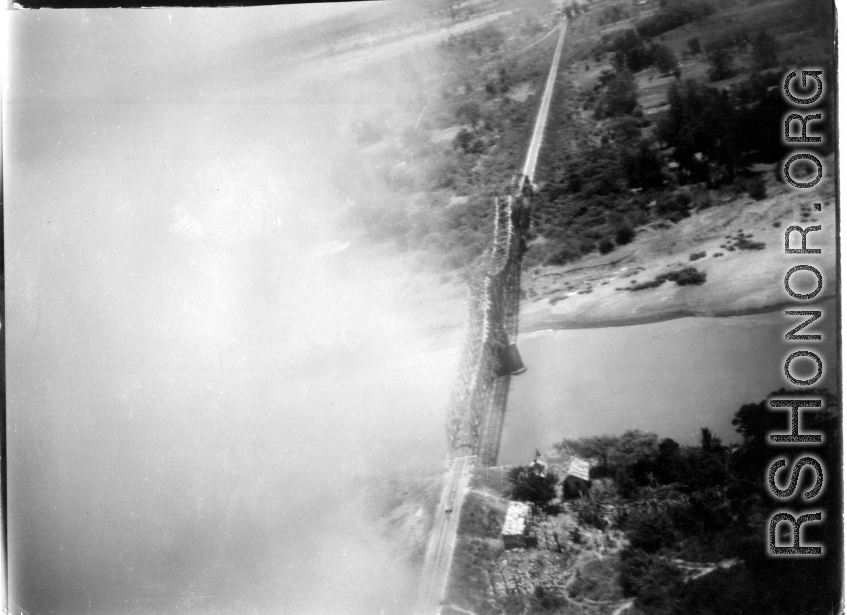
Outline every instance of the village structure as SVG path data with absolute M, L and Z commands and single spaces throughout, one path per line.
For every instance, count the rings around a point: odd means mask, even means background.
M 563 498 L 568 499 L 587 495 L 591 486 L 591 480 L 589 476 L 590 466 L 588 461 L 575 457 L 571 457 L 566 476 L 562 484 Z
M 538 540 L 533 531 L 533 506 L 527 502 L 510 501 L 508 507 L 501 534 L 505 549 L 528 548 L 537 546 Z M 561 483 L 563 501 L 588 495 L 591 489 L 590 468 L 590 462 L 575 456 L 571 456 L 564 479 Z M 529 467 L 529 471 L 539 476 L 545 476 L 548 471 L 548 464 L 537 451 L 535 456 Z
M 536 545 L 536 539 L 531 534 L 532 509 L 529 503 L 513 501 L 509 503 L 501 535 L 505 549 L 524 548 Z

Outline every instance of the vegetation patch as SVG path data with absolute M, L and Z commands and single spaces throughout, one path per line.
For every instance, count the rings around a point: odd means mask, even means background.
M 459 539 L 454 550 L 448 593 L 448 601 L 479 614 L 498 613 L 492 608 L 488 599 L 490 589 L 489 566 L 502 553 L 503 547 L 499 537 L 505 517 L 504 502 L 496 497 L 486 497 L 477 492 L 473 491 L 467 494 L 461 510 L 458 532 Z
M 505 517 L 505 511 L 501 508 L 493 505 L 492 500 L 476 492 L 469 492 L 463 503 L 459 525 L 459 534 L 466 536 L 485 538 L 499 538 Z
M 623 288 L 617 290 L 639 291 L 648 289 L 655 288 L 662 285 L 667 280 L 664 278 L 656 278 L 650 281 L 639 283 L 631 284 L 631 286 Z
M 699 445 L 689 447 L 651 433 L 634 430 L 616 436 L 601 435 L 564 441 L 556 447 L 593 461 L 591 475 L 595 484 L 611 482 L 592 497 L 605 509 L 614 511 L 612 525 L 624 529 L 629 544 L 602 560 L 583 567 L 571 593 L 600 600 L 602 595 L 615 599 L 617 591 L 634 599 L 639 612 L 668 614 L 703 613 L 787 614 L 797 612 L 826 613 L 829 605 L 804 602 L 809 596 L 787 593 L 771 582 L 775 571 L 795 570 L 806 578 L 823 573 L 827 564 L 822 561 L 813 563 L 814 570 L 776 562 L 763 551 L 762 542 L 772 504 L 767 488 L 761 481 L 761 468 L 766 467 L 772 455 L 765 436 L 778 428 L 778 419 L 768 410 L 768 400 L 742 405 L 731 420 L 742 439 L 739 445 L 727 446 L 707 428 L 702 428 Z M 823 411 L 812 419 L 817 430 L 832 429 L 840 423 L 839 400 L 826 390 L 806 391 L 802 394 L 825 400 Z M 836 595 L 838 580 L 833 578 L 820 595 Z M 818 540 L 827 542 L 826 532 L 841 532 L 839 527 L 819 528 Z M 579 519 L 581 530 L 597 526 L 589 519 Z M 784 388 L 768 397 L 789 394 Z M 827 452 L 834 462 L 839 450 Z M 837 493 L 827 496 L 835 502 L 841 495 Z M 613 529 L 602 530 L 607 536 Z
M 727 236 L 728 241 L 721 245 L 721 248 L 725 248 L 729 251 L 740 250 L 751 250 L 755 251 L 764 249 L 767 245 L 763 242 L 752 241 L 753 235 L 751 234 L 745 234 L 742 229 L 734 236 Z
M 570 587 L 571 595 L 577 599 L 582 598 L 597 601 L 612 601 L 621 600 L 624 596 L 618 578 L 618 572 L 620 565 L 620 558 L 616 556 L 611 556 L 603 559 L 590 561 L 581 568 L 577 579 Z
M 686 267 L 680 270 L 660 275 L 656 279 L 666 279 L 675 282 L 678 286 L 697 285 L 701 285 L 705 283 L 706 279 L 706 274 L 692 267 Z
M 630 286 L 617 290 L 639 291 L 657 287 L 661 285 L 666 281 L 674 281 L 678 286 L 699 285 L 705 284 L 706 278 L 706 274 L 692 267 L 686 267 L 679 270 L 662 274 L 656 277 L 651 281 L 633 284 Z M 706 256 L 704 251 L 701 256 Z M 693 258 L 689 260 L 697 260 Z

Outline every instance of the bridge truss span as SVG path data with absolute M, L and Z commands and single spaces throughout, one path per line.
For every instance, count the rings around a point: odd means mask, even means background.
M 482 463 L 492 465 L 496 463 L 510 374 L 516 369 L 509 349 L 517 334 L 518 308 L 520 297 L 520 262 L 525 248 L 524 233 L 528 219 L 529 199 L 521 193 L 522 180 L 514 178 L 508 196 L 495 198 L 492 243 L 481 273 L 469 285 L 467 334 L 461 357 L 459 373 L 451 393 L 447 423 L 450 446 L 453 456 L 477 455 Z

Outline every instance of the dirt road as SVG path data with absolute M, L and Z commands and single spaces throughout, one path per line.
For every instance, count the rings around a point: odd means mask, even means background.
M 436 515 L 435 524 L 429 539 L 415 611 L 416 615 L 434 615 L 440 612 L 440 607 L 447 585 L 456 539 L 462 503 L 469 484 L 473 458 L 467 456 L 454 459 L 447 475 Z

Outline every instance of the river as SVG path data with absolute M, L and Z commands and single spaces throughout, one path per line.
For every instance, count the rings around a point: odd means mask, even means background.
M 538 331 L 520 336 L 519 347 L 527 372 L 512 378 L 501 448 L 500 463 L 518 464 L 530 461 L 536 449 L 546 451 L 562 439 L 604 434 L 618 434 L 630 429 L 640 429 L 687 444 L 697 444 L 701 427 L 707 427 L 727 443 L 740 440 L 730 420 L 742 404 L 761 401 L 770 393 L 788 384 L 782 374 L 783 359 L 794 350 L 825 348 L 820 354 L 827 370 L 815 386 L 837 388 L 834 338 L 825 346 L 820 342 L 784 342 L 785 333 L 801 321 L 780 311 L 731 317 L 689 317 L 633 326 Z M 819 330 L 831 330 L 836 315 L 834 299 L 822 302 L 825 320 Z M 798 375 L 810 366 L 797 361 L 793 367 Z

